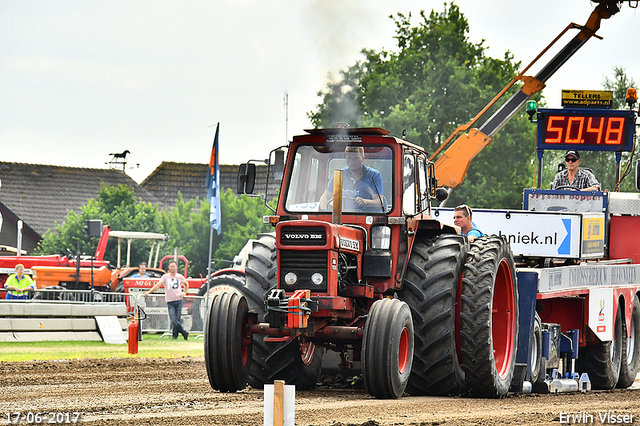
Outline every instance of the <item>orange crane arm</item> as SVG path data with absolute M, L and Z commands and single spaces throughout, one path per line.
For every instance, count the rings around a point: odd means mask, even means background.
M 589 39 L 593 36 L 601 38 L 595 34 L 600 27 L 601 19 L 607 19 L 619 11 L 618 3 L 630 0 L 600 0 L 584 26 L 580 26 L 574 23 L 569 25 L 526 67 L 503 88 L 471 121 L 458 127 L 429 159 L 432 160 L 437 157 L 435 161 L 435 169 L 440 185 L 454 188 L 460 185 L 463 181 L 471 161 L 481 150 L 492 142 L 494 136 L 517 112 L 528 100 L 545 87 L 545 82 Z M 579 33 L 534 77 L 524 75 L 535 62 L 543 55 L 569 30 L 574 28 L 580 29 Z M 502 97 L 518 80 L 524 83 L 519 91 L 508 100 L 483 124 L 478 129 L 472 128 L 478 119 Z M 441 153 L 446 148 L 445 152 Z

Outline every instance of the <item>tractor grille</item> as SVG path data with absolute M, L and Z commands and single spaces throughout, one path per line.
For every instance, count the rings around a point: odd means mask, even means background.
M 309 289 L 313 292 L 327 292 L 327 267 L 328 251 L 281 250 L 279 253 L 280 257 L 280 287 L 286 291 L 292 291 L 300 289 Z M 291 272 L 295 274 L 297 278 L 297 282 L 292 285 L 286 285 L 285 276 Z M 315 273 L 320 273 L 323 278 L 321 283 L 317 285 L 312 282 L 311 277 Z

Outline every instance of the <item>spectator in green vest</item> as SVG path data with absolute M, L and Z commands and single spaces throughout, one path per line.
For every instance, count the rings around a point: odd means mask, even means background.
M 9 276 L 4 285 L 5 290 L 7 290 L 6 299 L 27 299 L 28 295 L 28 291 L 32 291 L 35 290 L 35 285 L 30 277 L 24 274 L 24 268 L 23 264 L 17 264 L 15 267 L 15 273 Z

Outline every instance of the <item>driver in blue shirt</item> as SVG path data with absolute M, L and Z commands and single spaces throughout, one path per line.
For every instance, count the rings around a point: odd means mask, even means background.
M 345 150 L 345 156 L 348 167 L 343 168 L 343 206 L 344 210 L 373 211 L 382 211 L 382 202 L 383 186 L 382 177 L 379 171 L 373 168 L 364 165 L 364 148 L 359 146 L 348 146 Z M 322 195 L 320 199 L 320 203 L 321 209 L 326 209 L 328 204 L 333 194 L 333 188 L 334 182 L 332 177 L 326 190 Z

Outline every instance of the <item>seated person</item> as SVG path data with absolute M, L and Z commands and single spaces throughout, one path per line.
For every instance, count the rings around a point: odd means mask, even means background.
M 131 277 L 134 278 L 149 278 L 149 275 L 147 275 L 146 270 L 147 266 L 146 262 L 141 262 L 139 265 L 139 271 Z
M 566 168 L 558 172 L 555 177 L 553 184 L 551 185 L 551 189 L 563 189 L 563 187 L 570 187 L 582 191 L 591 191 L 600 189 L 600 184 L 591 171 L 578 167 L 581 161 L 579 151 L 575 150 L 568 150 L 565 155 Z
M 382 212 L 383 208 L 382 202 L 383 186 L 382 177 L 379 171 L 364 165 L 364 147 L 349 146 L 345 149 L 346 155 L 346 160 L 348 167 L 342 169 L 343 173 L 343 210 L 348 211 L 369 211 Z M 320 209 L 327 209 L 327 206 L 333 195 L 333 188 L 334 182 L 332 177 L 327 187 L 320 199 Z
M 461 205 L 454 208 L 454 224 L 461 228 L 461 235 L 467 236 L 469 241 L 473 241 L 477 238 L 484 236 L 484 235 L 476 226 L 472 221 L 472 210 L 466 205 Z
M 4 287 L 7 291 L 6 295 L 6 299 L 28 299 L 28 291 L 32 291 L 35 290 L 35 285 L 32 280 L 28 275 L 24 275 L 24 268 L 23 264 L 16 264 L 15 269 L 15 274 L 10 275 L 5 282 Z

